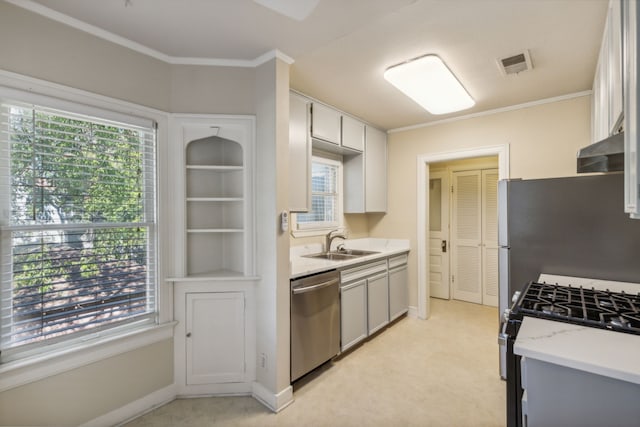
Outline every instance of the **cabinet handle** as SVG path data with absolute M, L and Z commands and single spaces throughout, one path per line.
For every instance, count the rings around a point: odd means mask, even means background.
M 186 335 L 187 338 L 190 338 L 192 334 L 190 333 L 192 332 L 188 332 Z

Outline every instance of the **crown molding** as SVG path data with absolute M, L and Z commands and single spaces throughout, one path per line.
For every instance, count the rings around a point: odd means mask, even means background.
M 391 129 L 386 132 L 389 134 L 403 132 L 432 126 L 479 117 L 492 115 L 547 104 L 591 95 L 593 91 L 589 90 L 577 92 L 559 96 L 518 104 L 505 107 L 482 111 L 435 121 L 413 125 Z
M 6 2 L 74 28 L 148 56 L 173 65 L 193 65 L 254 68 L 276 58 L 290 65 L 295 61 L 292 58 L 277 49 L 269 51 L 251 60 L 219 58 L 193 57 L 179 57 L 171 56 L 100 28 L 56 11 L 31 0 L 5 0 Z

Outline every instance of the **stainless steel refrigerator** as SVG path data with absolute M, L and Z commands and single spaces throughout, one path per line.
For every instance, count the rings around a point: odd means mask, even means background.
M 530 281 L 536 280 L 541 273 L 640 283 L 640 220 L 632 220 L 624 212 L 624 186 L 622 174 L 608 174 L 559 178 L 528 180 L 503 180 L 498 182 L 499 264 L 499 306 L 501 314 L 510 306 L 512 295 Z M 500 348 L 500 374 L 505 379 L 505 347 Z

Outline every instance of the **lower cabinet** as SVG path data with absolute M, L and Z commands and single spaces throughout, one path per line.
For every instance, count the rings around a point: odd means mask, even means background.
M 408 311 L 408 277 L 407 256 L 406 254 L 399 257 L 389 259 L 389 311 L 390 321 L 391 321 L 399 317 Z
M 201 283 L 184 282 L 175 284 L 175 296 L 174 303 L 175 317 L 178 322 L 174 339 L 175 378 L 179 395 L 246 393 L 251 391 L 251 384 L 255 377 L 255 330 L 251 326 L 254 322 L 252 294 L 252 284 L 239 282 L 237 286 L 232 286 L 215 283 Z
M 389 323 L 389 296 L 388 275 L 386 271 L 384 273 L 371 277 L 367 279 L 368 317 L 368 332 L 370 335 L 374 333 L 385 326 Z
M 186 293 L 186 346 L 185 350 L 186 360 L 186 385 L 217 383 L 242 382 L 245 378 L 245 345 L 244 341 L 245 321 L 244 294 L 240 292 L 219 292 L 215 293 Z
M 344 351 L 366 338 L 368 336 L 367 301 L 367 280 L 360 280 L 342 287 L 341 290 L 341 351 Z

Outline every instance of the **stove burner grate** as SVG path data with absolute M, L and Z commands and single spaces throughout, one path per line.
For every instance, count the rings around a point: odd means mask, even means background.
M 595 327 L 636 334 L 640 334 L 640 294 L 630 294 L 623 292 L 600 291 L 595 289 L 534 282 L 530 282 L 524 290 L 521 297 L 513 308 L 514 312 L 544 318 Z

